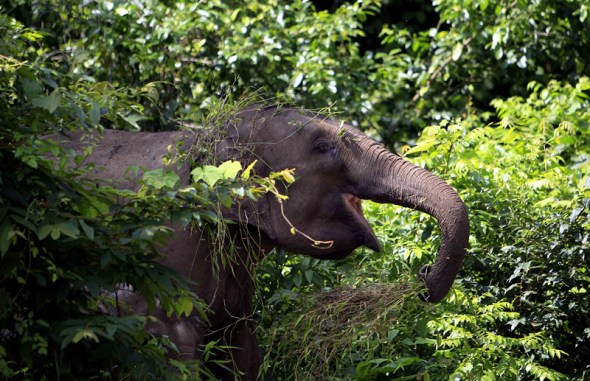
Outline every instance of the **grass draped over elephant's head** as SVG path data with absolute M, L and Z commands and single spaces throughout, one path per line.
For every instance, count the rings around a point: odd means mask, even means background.
M 168 169 L 179 168 L 188 162 L 190 169 L 203 168 L 222 165 L 224 161 L 218 153 L 218 146 L 230 136 L 233 124 L 237 123 L 236 116 L 243 109 L 264 103 L 264 98 L 255 92 L 240 97 L 236 100 L 231 100 L 227 97 L 214 100 L 215 105 L 209 105 L 211 111 L 201 120 L 176 120 L 177 128 L 191 133 L 191 144 L 186 147 L 185 142 L 177 142 L 177 147 L 169 147 L 169 151 L 174 153 L 168 158 Z M 236 222 L 225 218 L 223 211 L 228 209 L 228 198 L 231 199 L 231 207 L 235 207 L 240 202 L 240 198 L 249 197 L 242 195 L 236 195 L 233 190 L 241 187 L 247 189 L 256 186 L 258 178 L 253 176 L 249 179 L 245 179 L 239 175 L 219 181 L 214 185 L 195 180 L 191 174 L 189 186 L 196 188 L 198 192 L 205 194 L 210 218 L 206 219 L 191 219 L 191 229 L 204 231 L 212 243 L 214 266 L 218 269 L 231 267 L 235 262 L 235 253 L 236 239 L 230 232 L 229 225 Z M 239 161 L 243 157 L 247 156 L 249 148 L 245 146 L 234 146 L 235 157 L 231 160 Z M 245 229 L 241 229 L 240 235 L 251 234 Z M 256 254 L 256 248 L 250 247 L 249 252 Z M 197 202 L 194 206 L 198 209 L 204 207 Z M 253 241 L 245 238 L 241 244 Z M 242 170 L 246 169 L 245 163 L 241 162 Z M 257 262 L 258 258 L 254 257 L 251 265 Z
M 291 106 L 278 100 L 265 98 L 261 93 L 257 92 L 247 93 L 232 101 L 227 97 L 216 100 L 214 105 L 207 105 L 212 110 L 199 121 L 189 120 L 177 120 L 176 123 L 180 129 L 194 132 L 196 139 L 186 152 L 190 152 L 194 165 L 220 165 L 223 159 L 219 156 L 218 147 L 219 143 L 231 137 L 234 131 L 236 124 L 241 120 L 239 113 L 247 109 L 258 110 L 273 108 L 278 111 Z M 233 158 L 237 160 L 245 157 L 252 151 L 250 145 L 235 145 L 232 150 Z
M 261 111 L 271 110 L 273 116 L 286 109 L 298 109 L 314 118 L 324 119 L 337 118 L 337 114 L 328 107 L 317 109 L 304 109 L 278 99 L 264 97 L 261 92 L 254 91 L 243 95 L 234 100 L 230 100 L 226 97 L 215 101 L 215 105 L 207 105 L 211 110 L 201 121 L 181 120 L 176 121 L 177 126 L 181 129 L 192 131 L 196 134 L 196 139 L 188 151 L 191 155 L 195 164 L 206 165 L 217 165 L 221 164 L 217 149 L 218 144 L 229 137 L 236 125 L 241 119 L 240 112 L 247 110 L 257 110 Z M 236 159 L 245 158 L 252 151 L 252 145 L 235 145 L 232 156 Z
M 245 131 L 237 126 L 247 119 L 246 123 L 263 124 L 272 118 L 277 117 L 283 110 L 297 109 L 313 118 L 325 119 L 335 117 L 329 108 L 310 111 L 293 106 L 275 99 L 269 100 L 255 92 L 240 97 L 236 100 L 220 99 L 210 113 L 199 124 L 192 121 L 177 121 L 179 128 L 192 132 L 192 144 L 188 146 L 168 148 L 170 152 L 174 152 L 169 159 L 169 166 L 175 165 L 181 167 L 188 159 L 191 168 L 219 166 L 228 161 L 240 163 L 243 173 L 250 170 L 258 159 L 255 152 L 256 144 L 246 141 L 239 135 Z M 239 210 L 241 201 L 254 202 L 265 193 L 270 193 L 269 197 L 275 197 L 280 204 L 288 198 L 288 188 L 293 178 L 286 180 L 281 173 L 275 173 L 266 168 L 260 173 L 253 172 L 246 178 L 239 175 L 218 187 L 217 191 L 232 193 L 236 189 L 240 187 L 253 191 L 248 196 L 232 194 L 231 208 Z M 210 237 L 217 258 L 221 258 L 221 264 L 225 266 L 234 260 L 234 239 L 229 232 L 228 224 L 240 223 L 241 245 L 259 241 L 258 237 L 253 237 L 253 230 L 245 227 L 253 221 L 244 221 L 240 213 L 237 213 L 237 218 L 226 218 L 230 205 L 221 201 L 212 206 L 219 218 L 212 224 L 203 225 L 193 220 L 193 227 L 206 230 Z M 259 251 L 254 243 L 249 251 L 252 255 L 252 263 L 259 263 Z M 283 216 L 292 229 L 300 234 L 301 227 L 293 225 Z M 292 172 L 297 168 L 289 168 L 281 172 Z M 192 177 L 191 186 L 199 186 Z M 312 244 L 317 243 L 312 237 L 307 237 Z M 255 213 L 249 218 L 257 218 Z M 252 239 L 244 239 L 248 234 Z

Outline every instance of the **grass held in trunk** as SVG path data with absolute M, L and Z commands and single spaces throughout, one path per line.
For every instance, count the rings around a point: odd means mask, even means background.
M 407 319 L 406 302 L 416 303 L 417 296 L 424 286 L 414 281 L 401 280 L 395 283 L 385 283 L 363 284 L 356 286 L 345 286 L 307 296 L 291 314 L 285 316 L 283 321 L 273 326 L 273 338 L 270 344 L 269 359 L 275 366 L 280 363 L 283 369 L 279 372 L 283 375 L 291 375 L 292 379 L 325 379 L 330 375 L 354 372 L 353 364 L 366 356 L 359 353 L 375 352 L 380 350 L 370 344 L 387 341 L 397 334 L 396 325 L 399 319 Z M 346 364 L 350 365 L 350 369 L 341 369 Z

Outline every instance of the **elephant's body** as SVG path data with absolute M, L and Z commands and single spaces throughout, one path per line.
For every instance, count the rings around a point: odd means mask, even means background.
M 146 327 L 153 335 L 160 336 L 166 335 L 174 342 L 182 359 L 198 359 L 206 342 L 215 341 L 230 348 L 226 358 L 218 359 L 234 362 L 234 368 L 244 375 L 243 379 L 255 379 L 261 362 L 261 358 L 254 332 L 254 324 L 251 318 L 252 311 L 253 283 L 252 273 L 258 258 L 266 253 L 265 240 L 252 240 L 251 236 L 259 236 L 258 231 L 251 234 L 242 228 L 228 226 L 230 236 L 238 236 L 243 244 L 232 249 L 234 258 L 229 269 L 212 263 L 215 259 L 214 246 L 209 235 L 199 229 L 176 229 L 175 236 L 161 251 L 163 259 L 162 263 L 173 269 L 186 278 L 192 280 L 191 289 L 204 303 L 211 313 L 206 324 L 195 314 L 189 317 L 171 318 L 160 310 L 155 311 L 154 320 Z M 93 146 L 92 153 L 84 161 L 95 166 L 89 175 L 102 181 L 114 179 L 114 185 L 125 189 L 138 190 L 141 172 L 164 167 L 162 158 L 171 155 L 170 149 L 180 146 L 190 147 L 195 143 L 196 133 L 188 131 L 162 132 L 132 132 L 105 130 L 101 135 L 79 131 L 64 137 L 54 137 L 60 140 L 61 145 L 82 152 L 82 147 Z M 120 304 L 131 308 L 122 308 L 123 311 L 145 315 L 149 313 L 145 300 L 124 285 L 116 294 Z M 183 159 L 170 166 L 179 176 L 183 186 L 188 185 L 190 174 L 190 160 Z M 222 369 L 216 370 L 221 379 L 227 379 L 232 376 Z M 141 166 L 140 172 L 129 171 L 129 167 Z M 255 256 L 245 248 L 258 247 Z
M 219 340 L 233 348 L 226 354 L 232 368 L 242 375 L 241 380 L 257 379 L 261 361 L 252 319 L 253 270 L 258 260 L 274 247 L 281 247 L 290 251 L 325 259 L 343 258 L 363 244 L 378 252 L 379 244 L 362 212 L 360 200 L 365 199 L 398 204 L 426 212 L 436 217 L 441 227 L 441 247 L 435 265 L 421 273 L 428 289 L 427 299 L 436 303 L 446 295 L 461 265 L 467 244 L 469 228 L 465 206 L 452 188 L 432 174 L 393 155 L 352 127 L 299 110 L 273 107 L 253 107 L 236 115 L 225 127 L 225 137 L 216 145 L 215 154 L 220 162 L 231 158 L 240 160 L 246 165 L 256 160 L 255 172 L 259 175 L 294 167 L 297 180 L 288 188 L 289 200 L 282 205 L 273 197 L 263 196 L 256 202 L 245 202 L 225 216 L 241 223 L 230 225 L 230 235 L 236 243 L 230 268 L 214 266 L 214 243 L 200 231 L 176 228 L 176 235 L 162 251 L 164 255 L 163 263 L 192 281 L 192 289 L 208 306 L 208 324 L 195 317 L 168 319 L 160 313 L 160 320 L 147 328 L 157 335 L 168 335 L 177 346 L 183 358 L 199 358 L 202 345 L 210 340 Z M 97 164 L 94 176 L 100 179 L 121 179 L 129 176 L 127 167 L 138 166 L 148 170 L 163 167 L 162 157 L 170 157 L 170 149 L 177 153 L 192 148 L 196 140 L 193 132 L 132 133 L 106 130 L 101 136 L 94 135 L 90 141 L 97 139 L 93 151 L 86 161 Z M 146 312 L 140 297 L 124 289 L 119 295 L 138 313 Z M 191 160 L 184 160 L 173 165 L 185 186 L 190 180 Z M 79 133 L 63 144 L 81 152 L 90 144 L 83 134 Z M 119 186 L 136 189 L 137 185 L 133 177 L 119 182 Z M 218 377 L 229 380 L 231 375 L 218 368 Z

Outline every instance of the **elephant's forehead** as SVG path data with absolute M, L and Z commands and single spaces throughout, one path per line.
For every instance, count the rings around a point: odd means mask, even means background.
M 259 118 L 253 125 L 255 132 L 250 134 L 249 143 L 262 142 L 273 145 L 280 144 L 294 144 L 298 147 L 310 144 L 320 139 L 334 140 L 337 138 L 344 139 L 347 137 L 353 138 L 361 134 L 358 130 L 343 121 L 334 118 L 304 110 L 292 109 L 286 109 L 271 115 L 265 115 Z
M 285 128 L 286 131 L 290 133 L 294 132 L 307 132 L 312 133 L 320 131 L 326 134 L 333 134 L 344 129 L 347 130 L 350 128 L 345 122 L 334 119 L 333 118 L 318 114 L 306 114 L 296 110 L 294 110 L 285 115 L 282 125 L 290 128 Z

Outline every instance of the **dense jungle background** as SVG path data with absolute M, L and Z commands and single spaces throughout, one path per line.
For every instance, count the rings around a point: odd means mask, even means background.
M 281 380 L 590 380 L 590 4 L 585 0 L 373 0 L 359 1 L 207 0 L 200 1 L 112 0 L 1 0 L 0 7 L 0 376 L 6 379 L 36 380 L 116 379 L 209 379 L 206 367 L 163 357 L 169 342 L 148 336 L 142 329 L 146 317 L 117 317 L 101 313 L 101 297 L 117 283 L 131 283 L 150 300 L 159 299 L 168 312 L 181 314 L 204 308 L 174 273 L 153 263 L 156 244 L 170 238 L 164 222 L 171 218 L 215 229 L 217 205 L 262 188 L 266 182 L 220 171 L 218 182 L 194 184 L 200 196 L 192 200 L 172 189 L 164 174 L 145 178 L 143 191 L 132 195 L 107 187 L 89 188 L 64 164 L 74 156 L 38 136 L 64 130 L 114 128 L 132 130 L 160 130 L 216 125 L 223 115 L 249 99 L 271 103 L 282 102 L 322 111 L 353 124 L 399 154 L 439 175 L 457 190 L 468 207 L 471 220 L 470 250 L 452 293 L 440 304 L 430 305 L 417 298 L 420 286 L 415 274 L 423 264 L 432 262 L 440 238 L 434 219 L 402 208 L 364 203 L 365 212 L 385 248 L 379 254 L 362 249 L 344 261 L 323 262 L 278 251 L 270 254 L 257 270 L 257 315 L 267 374 Z M 113 210 L 117 196 L 134 201 Z M 214 341 L 205 348 L 205 355 L 221 349 Z M 65 158 L 57 164 L 47 159 L 53 153 Z

